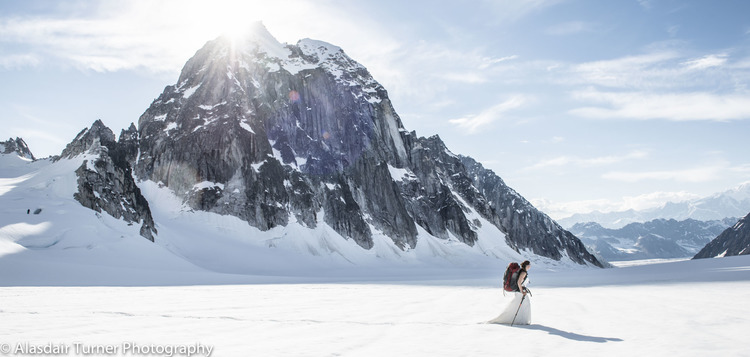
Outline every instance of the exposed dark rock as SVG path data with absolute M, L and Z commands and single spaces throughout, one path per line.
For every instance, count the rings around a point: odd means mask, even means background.
M 742 255 L 746 255 L 750 254 L 750 214 L 748 214 L 734 225 L 723 232 L 708 244 L 694 256 L 694 259 L 730 256 Z
M 152 241 L 157 232 L 147 200 L 143 197 L 133 178 L 129 159 L 134 159 L 133 148 L 137 155 L 137 146 L 133 146 L 133 125 L 128 131 L 124 131 L 119 143 L 114 141 L 114 134 L 98 119 L 91 128 L 82 130 L 71 143 L 63 151 L 59 158 L 72 158 L 84 153 L 92 154 L 93 158 L 86 159 L 76 171 L 78 178 L 78 190 L 73 197 L 84 206 L 98 212 L 104 211 L 117 219 L 121 218 L 128 222 L 141 223 L 140 235 Z
M 488 201 L 484 212 L 495 212 L 490 220 L 506 233 L 506 240 L 510 246 L 517 250 L 528 249 L 536 254 L 559 260 L 565 255 L 575 262 L 582 264 L 588 263 L 602 267 L 602 263 L 586 249 L 582 242 L 570 232 L 564 229 L 545 214 L 539 211 L 518 193 L 506 185 L 503 180 L 491 171 L 484 168 L 472 158 L 462 156 L 461 159 L 466 166 L 468 175 L 480 194 Z
M 115 141 L 115 136 L 111 129 L 105 126 L 103 122 L 99 119 L 94 122 L 90 128 L 83 129 L 73 140 L 72 142 L 68 144 L 59 157 L 59 159 L 74 157 L 84 153 L 92 147 L 95 146 L 111 146 Z
M 19 137 L 14 138 L 16 139 L 10 138 L 4 142 L 0 142 L 0 153 L 5 154 L 10 154 L 15 153 L 19 156 L 28 159 L 32 160 L 36 160 L 36 159 L 23 139 Z

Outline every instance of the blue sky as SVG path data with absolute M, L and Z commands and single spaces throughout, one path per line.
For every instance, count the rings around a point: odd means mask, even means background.
M 388 1 L 119 1 L 0 1 L 0 137 L 23 136 L 37 157 L 56 154 L 82 129 L 100 118 L 117 133 L 138 118 L 167 85 L 175 83 L 183 63 L 207 41 L 225 32 L 237 31 L 249 22 L 259 20 L 282 42 L 294 43 L 301 38 L 314 38 L 340 46 L 354 59 L 366 66 L 387 91 L 406 128 L 424 136 L 439 134 L 453 152 L 474 157 L 501 176 L 512 187 L 554 218 L 592 210 L 638 209 L 726 190 L 750 180 L 749 134 L 750 127 L 750 1 L 610 0 Z

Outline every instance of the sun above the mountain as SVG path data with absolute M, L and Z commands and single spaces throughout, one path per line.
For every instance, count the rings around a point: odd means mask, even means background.
M 268 23 L 279 23 L 281 14 L 278 4 L 266 1 L 215 0 L 210 2 L 194 1 L 186 1 L 182 4 L 180 12 L 174 15 L 180 18 L 186 33 L 206 39 L 214 38 L 218 36 L 225 36 L 236 42 L 241 41 L 251 35 L 259 22 Z M 286 20 L 294 20 L 290 18 Z

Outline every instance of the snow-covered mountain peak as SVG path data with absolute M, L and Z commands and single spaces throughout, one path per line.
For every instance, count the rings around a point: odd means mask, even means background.
M 339 47 L 326 42 L 307 38 L 297 41 L 297 45 L 304 54 L 310 56 L 317 56 L 319 61 L 322 61 L 326 59 L 330 59 L 334 58 L 338 55 L 343 54 L 343 50 Z
M 115 134 L 100 120 L 96 120 L 90 128 L 86 128 L 79 132 L 73 141 L 67 145 L 65 149 L 61 152 L 60 158 L 71 158 L 79 155 L 93 148 L 115 142 Z
M 750 181 L 742 183 L 736 187 L 728 190 L 722 193 L 717 193 L 711 197 L 718 197 L 722 196 L 729 197 L 738 201 L 742 201 L 750 199 Z

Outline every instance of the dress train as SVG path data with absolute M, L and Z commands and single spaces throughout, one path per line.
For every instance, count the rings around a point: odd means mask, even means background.
M 514 292 L 515 295 L 513 299 L 497 317 L 487 322 L 487 323 L 502 324 L 529 325 L 531 322 L 530 295 L 523 299 L 523 294 L 519 292 Z M 515 322 L 513 320 L 515 315 Z

